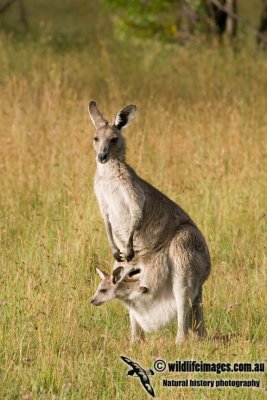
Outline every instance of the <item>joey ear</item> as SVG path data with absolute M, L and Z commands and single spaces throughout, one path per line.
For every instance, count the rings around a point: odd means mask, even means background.
M 140 269 L 132 266 L 124 266 L 126 267 L 119 266 L 113 271 L 112 276 L 112 280 L 113 284 L 123 281 L 125 278 L 129 278 L 132 280 L 136 280 L 140 278 Z
M 96 271 L 102 280 L 103 280 L 109 277 L 109 273 L 108 275 L 106 272 L 99 270 L 101 269 L 96 268 Z
M 122 279 L 122 272 L 124 269 L 124 268 L 120 266 L 118 267 L 113 271 L 112 276 L 112 280 L 113 284 L 115 284 Z
M 132 119 L 133 119 L 136 112 L 136 106 L 131 104 L 125 107 L 119 111 L 114 120 L 114 125 L 117 129 L 121 130 L 123 128 L 127 127 L 130 123 Z
M 95 127 L 96 128 L 107 125 L 107 120 L 106 120 L 98 109 L 95 101 L 90 101 L 88 107 L 88 109 L 89 115 Z

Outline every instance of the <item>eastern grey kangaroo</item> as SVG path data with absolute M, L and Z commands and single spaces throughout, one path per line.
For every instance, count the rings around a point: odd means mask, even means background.
M 151 185 L 139 177 L 125 161 L 125 139 L 121 132 L 133 119 L 136 109 L 135 105 L 129 105 L 125 107 L 117 114 L 112 123 L 108 123 L 98 109 L 95 102 L 91 101 L 89 105 L 89 114 L 95 127 L 94 140 L 94 146 L 97 156 L 97 166 L 94 186 L 96 195 L 105 224 L 109 242 L 114 258 L 118 261 L 135 259 L 137 263 L 143 262 L 145 266 L 140 283 L 142 288 L 154 291 L 159 288 L 161 277 L 163 285 L 165 268 L 171 272 L 173 289 L 178 311 L 178 326 L 177 341 L 182 341 L 188 332 L 189 305 L 191 300 L 197 298 L 198 302 L 202 303 L 202 292 L 196 293 L 210 273 L 210 255 L 204 237 L 189 216 L 175 203 Z

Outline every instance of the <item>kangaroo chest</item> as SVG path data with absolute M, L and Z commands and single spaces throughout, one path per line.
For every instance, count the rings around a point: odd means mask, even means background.
M 117 179 L 108 180 L 110 179 L 99 178 L 95 185 L 95 192 L 102 212 L 107 213 L 109 221 L 112 227 L 112 231 L 115 237 L 114 236 L 115 241 L 124 242 L 128 237 L 130 226 L 130 217 L 131 219 L 129 208 L 127 203 L 127 199 L 122 188 L 122 183 Z

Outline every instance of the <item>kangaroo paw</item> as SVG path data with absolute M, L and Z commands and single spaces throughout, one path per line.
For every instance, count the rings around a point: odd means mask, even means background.
M 123 257 L 122 253 L 118 250 L 114 253 L 113 252 L 113 257 L 114 257 L 116 261 L 120 262 L 123 261 Z
M 125 258 L 127 262 L 131 261 L 134 257 L 135 253 L 134 255 L 134 251 L 133 249 L 129 249 L 127 252 L 127 254 L 125 254 Z

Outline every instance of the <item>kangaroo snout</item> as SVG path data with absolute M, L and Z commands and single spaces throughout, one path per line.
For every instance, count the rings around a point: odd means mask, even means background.
M 107 162 L 108 160 L 108 153 L 106 152 L 104 153 L 100 153 L 98 156 L 98 161 L 103 164 Z
M 95 306 L 99 306 L 103 303 L 100 301 L 99 301 L 94 297 L 92 297 L 90 303 Z

